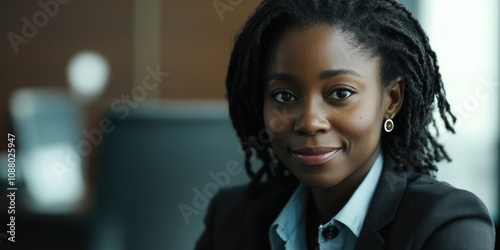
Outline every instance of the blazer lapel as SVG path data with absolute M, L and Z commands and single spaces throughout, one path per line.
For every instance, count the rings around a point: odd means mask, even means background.
M 384 237 L 385 237 L 384 228 L 394 220 L 402 197 L 407 184 L 406 179 L 406 175 L 403 171 L 398 171 L 395 163 L 389 155 L 386 155 L 384 165 L 384 169 L 369 209 L 356 246 L 356 249 L 383 249 L 385 244 Z
M 384 169 L 380 179 L 359 237 L 356 249 L 383 249 L 385 245 L 384 236 L 384 228 L 394 220 L 400 202 L 407 184 L 405 173 L 397 170 L 396 165 L 390 156 L 385 156 Z M 297 186 L 292 187 L 271 189 L 272 191 L 250 202 L 245 210 L 244 229 L 239 235 L 236 245 L 234 249 L 269 249 L 269 240 L 268 235 L 269 227 L 281 210 Z
M 277 188 L 255 200 L 250 204 L 246 210 L 245 228 L 239 238 L 236 249 L 248 250 L 261 249 L 263 250 L 270 249 L 270 244 L 268 234 L 270 225 L 271 225 L 286 203 L 297 186 L 292 184 L 291 186 L 281 187 Z

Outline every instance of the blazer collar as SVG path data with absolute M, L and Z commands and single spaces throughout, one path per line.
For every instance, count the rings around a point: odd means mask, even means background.
M 270 226 L 286 203 L 296 188 L 298 183 L 293 183 L 286 186 L 275 186 L 270 189 L 266 188 L 267 192 L 263 195 L 253 201 L 248 207 L 245 220 L 245 228 L 238 241 L 237 247 L 234 249 L 246 249 L 251 250 L 258 249 L 269 249 L 269 239 L 268 234 Z
M 405 172 L 398 170 L 395 161 L 388 155 L 384 155 L 384 169 L 372 201 L 357 243 L 356 249 L 383 249 L 385 244 L 384 240 L 384 236 L 381 231 L 390 223 L 394 220 L 398 209 L 398 205 L 400 202 L 407 184 L 407 180 Z
M 374 195 L 363 226 L 361 230 L 356 249 L 384 249 L 385 242 L 384 240 L 383 229 L 394 220 L 407 183 L 406 172 L 398 170 L 396 164 L 390 155 L 384 154 L 384 168 Z M 245 224 L 243 231 L 237 240 L 237 249 L 264 249 L 263 246 L 269 246 L 269 240 L 268 235 L 269 227 L 281 210 L 297 186 L 296 184 L 285 187 L 263 188 L 268 191 L 250 204 L 246 210 L 244 222 Z M 255 233 L 264 231 L 266 233 Z

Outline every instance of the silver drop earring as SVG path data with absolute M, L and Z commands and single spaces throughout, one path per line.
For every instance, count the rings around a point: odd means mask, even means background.
M 389 133 L 390 132 L 394 129 L 394 123 L 392 119 L 394 116 L 395 115 L 391 115 L 391 117 L 387 119 L 384 123 L 384 127 L 385 131 Z

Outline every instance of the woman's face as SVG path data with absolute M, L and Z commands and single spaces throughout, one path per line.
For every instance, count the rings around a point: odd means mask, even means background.
M 325 25 L 318 25 L 302 29 L 289 29 L 282 34 L 272 49 L 267 70 L 267 76 L 264 88 L 264 122 L 270 137 L 271 145 L 275 154 L 302 183 L 311 188 L 324 188 L 333 187 L 340 183 L 357 185 L 364 178 L 379 154 L 381 133 L 384 117 L 390 117 L 387 111 L 390 95 L 381 87 L 379 58 L 371 58 L 353 46 L 348 35 L 331 26 Z

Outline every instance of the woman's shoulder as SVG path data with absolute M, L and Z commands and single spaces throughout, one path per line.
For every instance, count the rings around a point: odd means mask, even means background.
M 197 244 L 197 249 L 238 249 L 239 244 L 253 244 L 258 246 L 267 244 L 267 232 L 269 227 L 294 190 L 293 186 L 287 185 L 280 185 L 269 182 L 252 185 L 246 185 L 221 189 L 218 193 L 211 201 L 205 220 L 206 229 Z M 250 241 L 239 241 L 241 235 L 246 235 L 245 239 Z
M 411 241 L 425 249 L 449 249 L 450 246 L 457 247 L 455 249 L 477 249 L 478 246 L 488 246 L 494 242 L 494 227 L 489 213 L 483 202 L 474 194 L 466 190 L 457 188 L 445 182 L 439 181 L 429 175 L 417 173 L 409 173 L 406 179 L 407 183 L 399 205 L 398 210 L 393 227 L 393 233 L 398 231 L 407 233 L 411 235 L 412 239 Z M 458 235 L 467 236 L 456 240 Z M 449 241 L 450 237 L 454 239 L 453 243 Z
M 394 192 L 401 194 L 402 203 L 410 203 L 417 210 L 423 210 L 427 208 L 439 206 L 443 203 L 447 204 L 457 202 L 473 204 L 476 209 L 486 212 L 488 211 L 482 201 L 474 194 L 466 190 L 460 189 L 453 186 L 446 182 L 440 181 L 428 173 L 422 173 L 417 171 L 413 168 L 406 167 L 396 164 L 392 157 L 386 157 L 385 168 L 384 172 L 381 178 L 386 180 L 381 182 L 383 186 L 379 185 L 380 192 Z
M 223 221 L 236 221 L 247 217 L 248 213 L 252 213 L 252 216 L 272 217 L 277 214 L 284 205 L 294 190 L 294 185 L 281 185 L 271 182 L 265 182 L 252 185 L 250 184 L 232 187 L 221 189 L 215 197 L 210 201 L 209 213 Z
M 460 202 L 461 203 L 473 204 L 475 208 L 488 212 L 482 201 L 477 196 L 471 192 L 466 190 L 457 188 L 444 181 L 440 181 L 429 175 L 413 172 L 408 175 L 404 198 L 410 201 L 417 202 L 424 206 L 436 206 L 436 205 Z

